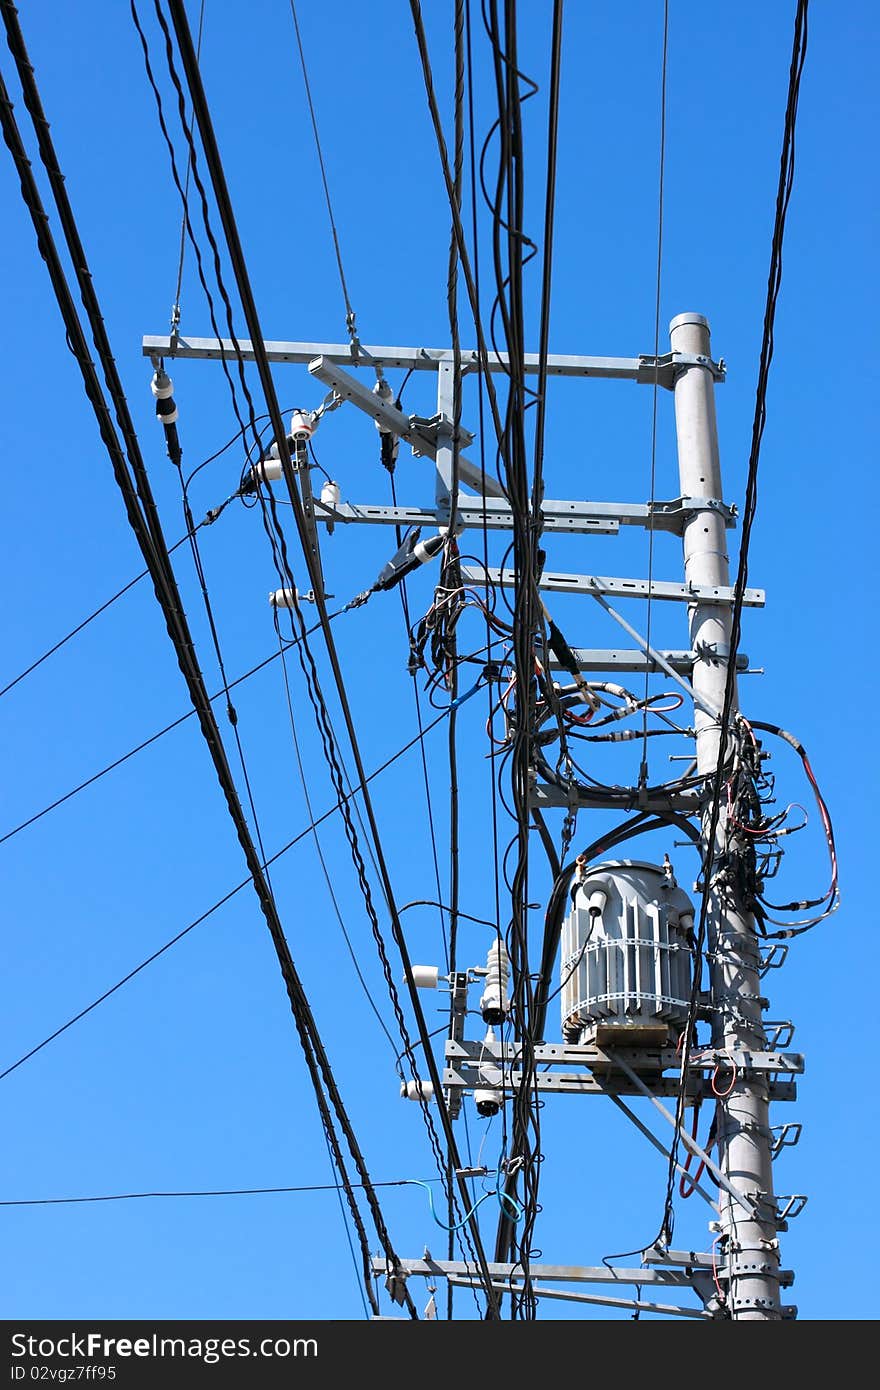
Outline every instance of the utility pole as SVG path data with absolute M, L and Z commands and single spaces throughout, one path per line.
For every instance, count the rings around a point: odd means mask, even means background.
M 615 536 L 633 525 L 682 538 L 685 582 L 542 570 L 539 585 L 549 604 L 556 593 L 584 594 L 630 637 L 636 647 L 571 648 L 564 666 L 614 681 L 623 672 L 662 672 L 693 701 L 698 781 L 634 789 L 620 816 L 634 809 L 662 824 L 685 824 L 705 863 L 712 861 L 707 931 L 710 991 L 698 1000 L 698 1017 L 712 1017 L 712 1045 L 695 1049 L 683 1080 L 685 1104 L 716 1104 L 715 1143 L 702 1148 L 672 1113 L 682 1086 L 680 1053 L 664 1020 L 688 991 L 656 984 L 647 1009 L 654 1026 L 588 1033 L 576 1040 L 532 1039 L 536 1071 L 525 1082 L 546 1097 L 601 1095 L 612 1102 L 709 1207 L 715 1250 L 646 1248 L 634 1269 L 530 1264 L 535 1296 L 684 1318 L 751 1320 L 793 1319 L 797 1310 L 779 1301 L 794 1275 L 779 1267 L 778 1232 L 803 1208 L 804 1197 L 775 1198 L 771 1160 L 800 1135 L 797 1123 L 770 1129 L 769 1103 L 793 1101 L 804 1058 L 783 1050 L 792 1026 L 764 1023 L 760 976 L 784 959 L 785 946 L 762 952 L 734 873 L 743 837 L 721 807 L 713 855 L 707 853 L 736 593 L 730 584 L 726 531 L 735 525 L 735 511 L 723 501 L 713 387 L 725 377 L 724 364 L 712 360 L 707 320 L 690 312 L 672 320 L 670 353 L 623 358 L 549 355 L 549 374 L 658 387 L 674 396 L 680 475 L 679 496 L 645 503 L 543 498 L 543 534 Z M 300 474 L 309 540 L 317 557 L 319 525 L 341 530 L 350 525 L 439 528 L 438 535 L 421 543 L 423 561 L 438 553 L 438 537 L 450 523 L 453 377 L 457 355 L 447 348 L 371 346 L 355 353 L 349 343 L 267 342 L 262 347 L 269 362 L 307 365 L 311 378 L 329 391 L 324 408 L 353 407 L 424 459 L 433 497 L 387 505 L 341 500 L 336 483 L 312 497 L 307 455 L 302 450 Z M 521 1043 L 464 1037 L 468 989 L 488 970 L 476 965 L 444 980 L 453 993 L 453 1026 L 446 1044 L 442 1091 L 453 1119 L 468 1094 L 488 1112 L 510 1101 L 523 1079 Z M 514 518 L 504 489 L 466 456 L 474 435 L 459 425 L 457 526 L 510 532 Z M 689 612 L 690 642 L 684 650 L 657 650 L 614 605 L 633 599 L 683 604 Z M 253 344 L 176 336 L 144 337 L 142 353 L 152 359 L 254 359 Z M 435 376 L 437 411 L 431 418 L 407 414 L 391 401 L 383 372 L 394 369 Z M 390 1295 L 397 1298 L 407 1278 L 446 1279 L 456 1287 L 479 1287 L 486 1273 L 467 1261 L 436 1260 L 403 1260 Z M 536 777 L 531 796 L 535 809 L 608 809 L 602 789 Z M 664 1303 L 582 1289 L 610 1282 L 696 1293 L 700 1304 Z M 630 935 L 636 972 L 676 947 L 668 935 L 648 942 L 634 924 Z M 461 566 L 464 584 L 512 587 L 516 581 L 512 569 Z M 506 373 L 504 355 L 460 352 L 460 373 Z M 487 1268 L 499 1298 L 523 1281 L 522 1267 L 499 1259 Z M 677 1133 L 670 1148 L 631 1107 L 631 1096 Z M 699 1183 L 675 1155 L 676 1142 L 709 1173 L 716 1192 Z M 642 831 L 625 822 L 602 840 L 616 846 Z M 602 996 L 619 1023 L 628 1021 L 610 984 Z M 739 598 L 745 606 L 763 606 L 763 591 L 749 587 Z M 635 879 L 625 861 L 596 868 L 621 869 L 628 897 Z M 254 469 L 266 483 L 281 473 L 267 460 Z M 425 966 L 419 987 L 437 987 L 439 970 Z M 673 907 L 673 879 L 648 909 L 648 919 L 663 898 Z M 524 373 L 538 374 L 539 355 L 524 354 Z M 359 366 L 377 374 L 372 388 L 353 372 Z M 641 865 L 651 879 L 666 881 L 664 868 Z M 564 879 L 558 903 L 572 902 Z M 737 652 L 737 670 L 748 668 L 748 657 Z M 545 968 L 552 969 L 554 945 L 551 938 Z M 583 937 L 584 951 L 601 944 Z M 546 1017 L 541 1028 L 560 1035 Z M 712 1079 L 723 1071 L 724 1090 Z M 626 957 L 626 927 L 619 960 Z
M 717 1144 L 721 1167 L 730 1181 L 757 1209 L 753 1219 L 722 1189 L 720 1206 L 720 1241 L 729 1278 L 728 1311 L 735 1320 L 774 1320 L 780 1317 L 777 1211 L 773 1190 L 772 1149 L 766 1076 L 735 1060 L 766 1048 L 759 974 L 760 956 L 753 918 L 738 905 L 729 871 L 732 836 L 722 804 L 712 858 L 714 866 L 709 892 L 708 935 L 714 1047 L 725 1050 L 738 1068 L 730 1094 L 717 1102 Z M 713 380 L 709 368 L 694 364 L 680 371 L 674 384 L 674 399 L 681 494 L 721 500 L 722 492 Z M 696 654 L 692 675 L 694 690 L 720 711 L 724 702 L 731 631 L 731 607 L 698 600 L 690 609 L 691 650 Z M 685 579 L 701 586 L 728 586 L 729 569 L 724 522 L 715 510 L 693 513 L 683 528 Z M 719 753 L 721 725 L 697 704 L 695 708 L 697 770 L 705 776 L 702 863 L 708 860 L 712 793 Z M 710 360 L 710 327 L 704 316 L 687 312 L 671 320 L 670 338 L 673 351 Z M 733 713 L 739 708 L 734 687 Z

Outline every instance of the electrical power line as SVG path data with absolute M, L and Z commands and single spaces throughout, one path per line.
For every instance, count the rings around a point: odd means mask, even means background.
M 295 967 L 264 870 L 248 830 L 204 681 L 199 669 L 138 442 L 110 346 L 88 266 L 14 8 L 10 0 L 3 0 L 3 14 L 10 46 L 62 226 L 107 387 L 125 444 L 125 456 L 95 369 L 19 133 L 4 84 L 2 92 L 3 131 L 19 171 L 23 196 L 33 221 L 77 362 L 109 455 L 130 523 L 148 566 L 169 633 L 220 782 L 276 952 L 325 1131 L 333 1147 L 336 1166 L 344 1183 L 348 1183 L 344 1160 L 328 1103 L 328 1096 L 365 1188 L 374 1223 L 391 1268 L 397 1268 L 398 1262 L 355 1135 L 346 1112 L 304 990 Z M 349 1205 L 361 1240 L 366 1288 L 374 1304 L 367 1239 L 352 1191 L 348 1187 Z M 411 1299 L 406 1297 L 410 1315 L 418 1317 Z
M 211 916 L 252 882 L 249 876 L 243 879 L 191 922 L 104 992 L 0 1073 L 0 1082 L 99 1006 Z M 265 861 L 269 868 L 340 809 L 338 802 L 319 815 Z M 447 717 L 448 711 L 444 710 L 425 728 L 424 733 L 415 736 L 377 767 L 365 780 L 372 782 L 410 750 Z M 345 795 L 352 800 L 363 788 L 357 784 Z M 479 690 L 479 683 L 461 699 L 468 699 Z
M 677 1158 L 684 1112 L 685 1084 L 691 1054 L 693 1026 L 697 1010 L 701 978 L 701 966 L 707 928 L 718 829 L 726 770 L 726 752 L 735 696 L 737 662 L 743 601 L 748 579 L 748 559 L 750 539 L 757 503 L 757 480 L 761 444 L 766 418 L 766 395 L 773 353 L 775 316 L 782 276 L 782 253 L 786 217 L 793 188 L 795 164 L 795 131 L 801 78 L 806 57 L 808 0 L 798 0 L 794 29 L 765 308 L 737 576 L 735 584 L 724 699 L 721 715 L 719 745 L 702 875 L 703 884 L 694 951 L 694 977 L 682 1052 L 673 1141 L 671 1146 L 663 1217 L 659 1237 L 672 1238 L 673 1204 Z
M 323 577 L 311 547 L 263 336 L 211 118 L 199 73 L 184 3 L 180 0 L 170 0 L 169 6 L 190 93 L 239 294 L 250 333 L 262 389 L 273 426 L 282 468 L 320 617 L 325 617 Z M 413 978 L 408 949 L 394 904 L 394 897 L 369 792 L 365 789 L 362 798 L 374 845 L 384 893 L 390 911 L 392 933 L 403 964 L 408 993 L 423 1041 L 428 1039 L 422 1006 Z M 331 631 L 325 623 L 324 639 L 359 779 L 366 780 L 352 715 Z M 425 1046 L 425 1056 L 446 1141 L 455 1169 L 460 1169 L 456 1140 L 443 1093 L 441 1078 L 431 1049 Z M 497 1299 L 492 1285 L 476 1219 L 472 1213 L 469 1224 L 491 1313 L 497 1313 Z M 374 911 L 370 911 L 369 889 L 365 877 L 361 884 L 392 1000 L 396 1002 L 396 993 Z M 428 1132 L 433 1133 L 433 1119 L 426 1104 L 422 1107 Z M 407 1035 L 401 1011 L 395 1002 L 395 1014 L 404 1039 Z M 465 1179 L 458 1180 L 464 1201 L 469 1196 Z M 312 677 L 317 689 L 317 671 L 311 659 Z M 409 1058 L 414 1077 L 418 1076 L 410 1050 Z M 308 653 L 307 648 L 298 648 L 301 661 Z M 297 604 L 293 610 L 302 621 Z
M 209 1198 L 264 1195 L 297 1194 L 340 1191 L 341 1184 L 302 1184 L 304 1185 L 223 1189 L 161 1191 L 163 1190 L 77 1196 L 18 1199 L 0 1199 L 0 1207 L 26 1207 L 107 1203 L 140 1200 Z M 408 1179 L 373 1181 L 372 1188 L 395 1188 L 417 1184 L 439 1183 L 439 1178 L 424 1179 Z M 360 1188 L 363 1184 L 352 1182 L 352 1188 Z
M 149 569 L 144 569 L 73 628 L 14 678 L 0 689 L 0 699 L 31 674 L 106 611 L 140 582 L 149 575 Z M 190 538 L 186 535 L 169 547 L 169 554 L 173 553 Z M 205 526 L 209 522 L 202 520 L 196 529 Z

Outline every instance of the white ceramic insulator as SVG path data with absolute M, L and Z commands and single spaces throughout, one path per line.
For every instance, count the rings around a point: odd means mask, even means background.
M 487 1022 L 500 1021 L 509 1010 L 508 990 L 510 971 L 510 961 L 503 938 L 498 937 L 488 951 L 486 983 L 480 1001 L 480 1011 Z
M 341 495 L 339 485 L 334 481 L 325 481 L 321 489 L 320 498 L 321 503 L 328 507 L 337 508 L 340 502 Z
M 421 1099 L 431 1101 L 434 1097 L 434 1090 L 433 1083 L 429 1081 L 421 1081 L 410 1080 L 401 1082 L 400 1093 L 401 1097 L 418 1103 Z
M 292 608 L 294 604 L 295 591 L 288 588 L 283 588 L 269 593 L 269 601 L 272 606 L 276 608 Z
M 262 461 L 251 468 L 251 476 L 254 481 L 263 481 L 268 482 L 280 480 L 283 475 L 282 463 L 276 456 Z
M 607 893 L 600 889 L 596 889 L 590 895 L 588 901 L 588 910 L 591 916 L 596 917 L 601 917 L 607 902 Z
M 438 988 L 439 972 L 439 967 L 435 965 L 417 965 L 412 967 L 413 982 L 418 989 L 434 989 Z
M 317 427 L 317 422 L 314 416 L 309 412 L 301 410 L 297 410 L 292 413 L 290 423 L 290 434 L 293 439 L 310 439 Z

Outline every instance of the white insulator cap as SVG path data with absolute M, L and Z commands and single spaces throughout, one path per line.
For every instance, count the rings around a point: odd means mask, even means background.
M 435 965 L 416 965 L 411 968 L 414 985 L 420 989 L 437 989 L 439 979 L 439 967 Z
M 298 596 L 297 592 L 288 588 L 283 588 L 275 591 L 271 591 L 269 595 L 269 601 L 272 606 L 276 608 L 293 608 L 295 600 Z
M 328 480 L 324 482 L 321 489 L 320 498 L 321 503 L 326 506 L 334 508 L 338 507 L 341 495 L 339 486 L 337 482 Z
M 483 1085 L 474 1090 L 474 1101 L 479 1114 L 487 1117 L 498 1113 L 503 1097 L 503 1073 L 492 1051 L 487 1056 L 484 1051 L 478 1067 L 478 1076 Z M 484 1040 L 483 1048 L 494 1047 L 496 1039 L 493 1028 L 489 1026 Z
M 487 974 L 485 988 L 480 1000 L 480 1009 L 484 1021 L 490 1024 L 503 1022 L 509 1010 L 508 988 L 510 973 L 510 962 L 504 940 L 499 936 L 493 943 L 487 955 Z
M 318 421 L 312 413 L 298 408 L 292 413 L 290 423 L 290 435 L 295 440 L 307 440 L 313 435 L 317 427 Z
M 270 457 L 253 466 L 250 471 L 250 476 L 255 481 L 268 482 L 280 480 L 284 476 L 281 461 L 276 457 Z
M 600 889 L 595 889 L 589 896 L 587 905 L 590 916 L 595 917 L 601 917 L 607 903 L 607 893 Z
M 432 1082 L 421 1080 L 401 1081 L 400 1094 L 402 1098 L 417 1102 L 421 1100 L 430 1101 L 434 1099 L 434 1088 Z

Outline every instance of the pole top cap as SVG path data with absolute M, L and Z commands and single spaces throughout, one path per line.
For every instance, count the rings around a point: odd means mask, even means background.
M 670 321 L 669 328 L 670 333 L 680 327 L 687 325 L 696 325 L 709 330 L 709 322 L 705 315 L 693 312 L 685 312 L 676 316 Z

